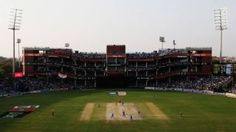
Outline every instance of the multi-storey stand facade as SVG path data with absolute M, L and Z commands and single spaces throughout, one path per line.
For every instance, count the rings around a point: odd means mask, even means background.
M 160 50 L 159 52 L 155 51 L 150 53 L 126 53 L 125 45 L 107 45 L 107 53 L 85 53 L 76 51 L 74 52 L 70 49 L 33 48 L 23 48 L 23 72 L 26 77 L 33 77 L 43 79 L 47 82 L 57 82 L 66 83 L 72 85 L 76 88 L 115 88 L 113 87 L 121 88 L 132 87 L 134 88 L 150 86 L 156 86 L 160 83 L 177 79 L 184 79 L 195 78 L 201 76 L 212 76 L 212 48 L 193 48 Z

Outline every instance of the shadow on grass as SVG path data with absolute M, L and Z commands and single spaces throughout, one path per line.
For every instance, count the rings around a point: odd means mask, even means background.
M 0 117 L 0 130 L 3 131 L 8 130 L 15 127 L 21 127 L 19 126 L 22 122 L 23 124 L 28 122 L 28 119 L 34 118 L 34 116 L 39 117 L 41 113 L 43 117 L 44 116 L 51 116 L 51 109 L 57 109 L 57 104 L 59 104 L 63 101 L 62 105 L 64 104 L 69 106 L 70 100 L 78 99 L 78 105 L 84 105 L 85 101 L 84 103 L 82 98 L 80 102 L 80 98 L 92 96 L 93 94 L 102 93 L 105 91 L 95 91 L 97 90 L 91 91 L 85 91 L 73 90 L 75 91 L 70 91 L 50 92 L 45 93 L 29 94 L 21 96 L 10 97 L 0 98 L 0 114 L 2 114 L 6 112 L 12 107 L 16 106 L 17 105 L 40 105 L 40 108 L 34 112 L 29 114 L 24 117 L 20 119 L 1 119 Z M 45 115 L 45 111 L 47 115 Z

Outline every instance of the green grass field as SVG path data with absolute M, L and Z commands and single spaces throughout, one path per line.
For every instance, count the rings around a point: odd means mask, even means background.
M 182 131 L 226 131 L 236 131 L 236 99 L 219 96 L 213 96 L 189 93 L 167 92 L 141 91 L 127 91 L 127 96 L 123 97 L 114 96 L 110 96 L 108 91 L 71 91 L 67 92 L 55 92 L 36 94 L 27 95 L 15 97 L 0 98 L 0 113 L 4 113 L 11 107 L 17 105 L 32 105 L 37 104 L 41 107 L 36 111 L 21 118 L 11 119 L 0 119 L 0 131 L 3 132 L 7 131 L 12 132 L 22 131 L 21 132 L 54 131 L 78 131 L 82 132 L 87 131 L 110 131 L 114 132 L 119 131 L 138 131 L 142 132 L 149 131 Z M 137 104 L 142 108 L 142 103 L 151 102 L 158 106 L 168 117 L 168 120 L 164 120 L 152 118 L 148 118 L 148 113 L 142 120 L 126 121 L 113 121 L 99 120 L 101 116 L 103 116 L 102 112 L 106 110 L 103 106 L 106 103 L 111 102 L 115 102 L 120 99 Z M 81 121 L 80 118 L 82 112 L 85 106 L 88 102 L 92 102 L 96 104 L 101 104 L 101 109 L 95 107 L 94 111 L 99 114 L 93 114 L 89 121 Z M 55 116 L 50 115 L 53 109 L 55 112 Z M 182 118 L 179 113 L 184 113 Z M 145 107 L 141 110 L 145 111 Z M 149 117 L 151 117 L 150 113 Z

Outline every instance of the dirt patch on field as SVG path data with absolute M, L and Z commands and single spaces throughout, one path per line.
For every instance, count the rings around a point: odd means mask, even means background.
M 147 119 L 152 119 L 169 120 L 169 117 L 157 106 L 153 103 L 152 102 L 140 103 L 136 103 L 138 104 L 128 102 L 128 103 L 118 103 L 113 102 L 115 103 L 87 103 L 82 112 L 80 118 L 81 121 L 98 120 L 105 120 L 110 121 L 114 120 L 119 121 L 140 120 Z
M 159 119 L 165 120 L 169 120 L 169 118 L 163 111 L 158 108 L 160 107 L 158 107 L 154 104 L 150 102 L 147 102 L 146 105 L 152 114 L 154 116 L 158 118 Z
M 80 120 L 90 120 L 90 119 L 92 115 L 95 104 L 93 103 L 87 103 L 86 106 L 85 106 L 83 111 L 80 117 Z
M 107 103 L 106 108 L 106 120 L 142 120 L 142 119 L 139 112 L 138 111 L 134 103 Z

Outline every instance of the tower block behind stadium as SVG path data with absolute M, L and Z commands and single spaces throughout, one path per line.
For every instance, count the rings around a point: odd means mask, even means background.
M 167 49 L 146 53 L 142 52 L 130 53 L 126 53 L 126 49 L 125 45 L 107 45 L 106 53 L 91 53 L 75 51 L 71 49 L 47 48 L 49 47 L 41 48 L 32 48 L 28 47 L 23 49 L 23 72 L 26 77 L 36 78 L 45 80 L 47 82 L 60 82 L 72 85 L 76 88 L 133 88 L 155 86 L 159 83 L 181 79 L 189 79 L 199 77 L 212 75 L 212 49 L 207 47 L 205 48 L 195 48 L 189 47 L 182 49 Z

